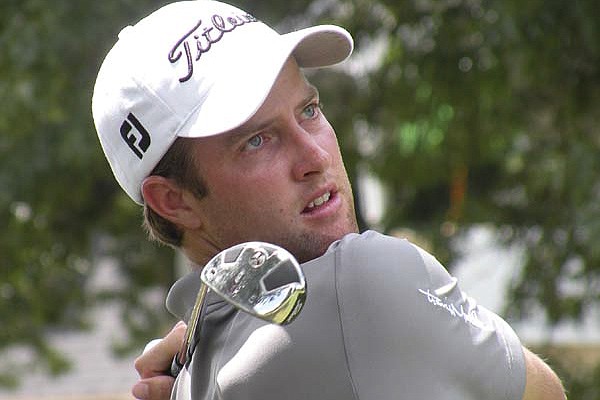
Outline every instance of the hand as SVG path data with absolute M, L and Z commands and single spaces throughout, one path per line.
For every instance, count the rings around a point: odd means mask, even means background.
M 170 370 L 172 360 L 178 351 L 185 336 L 186 324 L 182 322 L 178 322 L 173 328 L 164 338 L 150 342 L 144 351 L 135 361 L 135 367 L 141 379 L 133 386 L 132 391 L 133 396 L 137 399 L 144 400 L 168 400 L 170 396 L 175 379 L 166 372 Z

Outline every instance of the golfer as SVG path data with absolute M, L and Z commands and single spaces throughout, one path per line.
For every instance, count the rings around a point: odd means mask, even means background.
M 148 399 L 171 398 L 212 399 L 479 399 L 564 399 L 560 380 L 544 362 L 523 347 L 510 325 L 466 295 L 457 282 L 433 256 L 407 241 L 372 232 L 358 233 L 351 189 L 335 133 L 322 112 L 318 90 L 305 77 L 302 69 L 330 66 L 347 59 L 354 45 L 348 32 L 338 26 L 316 26 L 281 36 L 249 13 L 218 1 L 200 0 L 168 4 L 122 32 L 101 66 L 95 86 L 92 108 L 99 139 L 114 175 L 127 194 L 144 208 L 145 224 L 151 237 L 180 249 L 199 270 L 215 253 L 245 241 L 265 241 L 284 247 L 301 262 L 308 284 L 308 298 L 302 313 L 293 324 L 284 327 L 267 323 L 242 312 L 209 293 L 201 338 L 196 338 L 195 353 L 175 382 L 166 373 L 181 339 L 181 325 L 136 363 L 142 378 L 132 391 L 137 398 Z M 196 296 L 198 275 L 196 270 L 176 283 L 167 298 L 168 309 L 185 321 Z

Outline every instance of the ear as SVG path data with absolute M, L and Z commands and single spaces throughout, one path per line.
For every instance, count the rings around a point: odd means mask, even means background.
M 186 191 L 170 179 L 160 176 L 149 176 L 142 182 L 142 193 L 145 203 L 154 210 L 157 214 L 175 224 L 185 229 L 197 229 L 202 225 L 200 216 L 194 211 L 195 209 L 190 202 L 195 199 L 193 196 L 186 195 Z

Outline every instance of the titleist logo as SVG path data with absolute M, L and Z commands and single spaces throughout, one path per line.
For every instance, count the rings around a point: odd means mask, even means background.
M 171 63 L 175 63 L 179 61 L 184 53 L 187 64 L 187 73 L 183 76 L 179 78 L 180 83 L 188 80 L 192 77 L 193 73 L 194 62 L 198 61 L 202 55 L 210 50 L 212 45 L 220 41 L 225 34 L 232 31 L 238 27 L 251 22 L 259 22 L 253 15 L 247 14 L 235 14 L 225 17 L 221 15 L 213 15 L 208 24 L 203 24 L 203 20 L 199 20 L 197 24 L 180 39 L 176 43 L 169 53 L 168 58 Z

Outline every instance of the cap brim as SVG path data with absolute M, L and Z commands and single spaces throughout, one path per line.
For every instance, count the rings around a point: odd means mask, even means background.
M 278 36 L 269 43 L 263 43 L 246 51 L 242 54 L 235 54 L 230 62 L 222 67 L 221 79 L 216 81 L 210 89 L 210 94 L 197 110 L 190 114 L 189 118 L 176 134 L 181 137 L 207 137 L 230 131 L 245 123 L 257 112 L 267 97 L 283 66 L 289 57 L 293 55 L 298 65 L 303 68 L 314 68 L 334 65 L 343 61 L 353 52 L 353 41 L 349 33 L 341 27 L 330 25 L 320 25 Z

